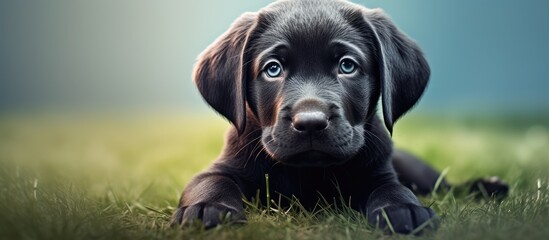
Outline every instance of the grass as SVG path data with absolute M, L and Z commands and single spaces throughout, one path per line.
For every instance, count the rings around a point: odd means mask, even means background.
M 500 203 L 487 200 L 476 201 L 470 196 L 457 195 L 453 191 L 435 194 L 421 199 L 425 205 L 431 205 L 441 217 L 440 228 L 419 238 L 408 236 L 386 236 L 367 225 L 364 217 L 346 208 L 340 210 L 322 208 L 314 212 L 302 211 L 297 203 L 290 210 L 278 208 L 274 201 L 270 209 L 251 203 L 247 206 L 248 225 L 222 226 L 206 231 L 198 226 L 182 230 L 168 228 L 169 220 L 183 187 L 193 175 L 206 168 L 221 150 L 224 132 L 228 125 L 220 119 L 210 115 L 193 117 L 167 115 L 155 116 L 98 117 L 12 116 L 5 115 L 0 118 L 0 239 L 284 239 L 363 239 L 367 238 L 426 239 L 547 239 L 549 232 L 549 121 L 538 119 L 499 120 L 493 119 L 457 119 L 422 116 L 409 117 L 396 125 L 394 138 L 397 146 L 415 153 L 440 170 L 447 169 L 449 182 L 459 183 L 476 177 L 498 175 L 511 184 L 511 196 Z

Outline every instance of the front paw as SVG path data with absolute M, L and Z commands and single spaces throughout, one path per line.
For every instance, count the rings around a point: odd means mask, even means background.
M 217 203 L 200 202 L 200 203 L 178 208 L 173 216 L 171 226 L 188 226 L 199 220 L 207 230 L 223 223 L 245 223 L 246 221 L 243 211 L 223 204 Z
M 430 228 L 436 228 L 436 214 L 431 208 L 410 204 L 400 204 L 398 205 L 391 205 L 374 211 L 368 214 L 368 221 L 373 225 L 387 231 L 403 234 L 408 234 L 412 233 L 419 234 L 423 229 Z

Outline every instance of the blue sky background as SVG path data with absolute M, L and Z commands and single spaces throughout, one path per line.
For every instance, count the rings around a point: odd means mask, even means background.
M 14 111 L 55 110 L 59 111 L 118 110 L 149 110 L 168 109 L 185 112 L 190 108 L 207 110 L 190 79 L 192 67 L 197 55 L 218 36 L 226 30 L 233 20 L 245 11 L 255 11 L 271 2 L 263 0 L 147 1 L 117 0 L 78 1 L 66 0 L 52 1 L 0 0 L 0 111 Z M 383 8 L 401 29 L 418 42 L 426 54 L 432 69 L 431 83 L 417 109 L 427 112 L 529 112 L 539 114 L 549 114 L 549 83 L 547 75 L 549 68 L 549 0 L 469 0 L 451 1 L 429 0 L 370 0 L 356 2 L 366 6 Z

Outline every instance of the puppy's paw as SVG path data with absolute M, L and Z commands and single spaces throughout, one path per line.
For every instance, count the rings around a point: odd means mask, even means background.
M 185 227 L 191 225 L 199 220 L 207 230 L 223 223 L 245 223 L 246 219 L 243 212 L 238 210 L 237 209 L 223 204 L 217 203 L 200 202 L 189 206 L 178 208 L 174 215 L 171 223 L 172 227 L 177 226 Z
M 391 205 L 368 214 L 368 219 L 371 224 L 390 233 L 394 232 L 402 234 L 408 234 L 412 233 L 419 234 L 425 229 L 432 229 L 437 227 L 436 214 L 431 208 L 410 204 L 401 204 L 399 205 Z
M 509 187 L 507 183 L 495 176 L 491 177 L 478 179 L 472 182 L 471 186 L 469 191 L 472 193 L 476 193 L 479 198 L 483 197 L 486 198 L 493 198 L 499 201 L 506 197 L 509 191 Z

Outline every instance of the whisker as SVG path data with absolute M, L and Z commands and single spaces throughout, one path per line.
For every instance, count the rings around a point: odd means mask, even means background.
M 261 138 L 261 136 L 257 136 L 259 137 L 254 138 L 251 140 L 237 151 L 235 155 L 237 155 L 243 150 L 249 146 L 251 144 L 255 142 L 259 139 Z M 248 138 L 246 137 L 252 134 L 251 133 L 249 134 L 245 137 L 243 138 Z M 259 128 L 258 130 L 260 130 Z M 254 131 L 256 131 L 255 129 Z

